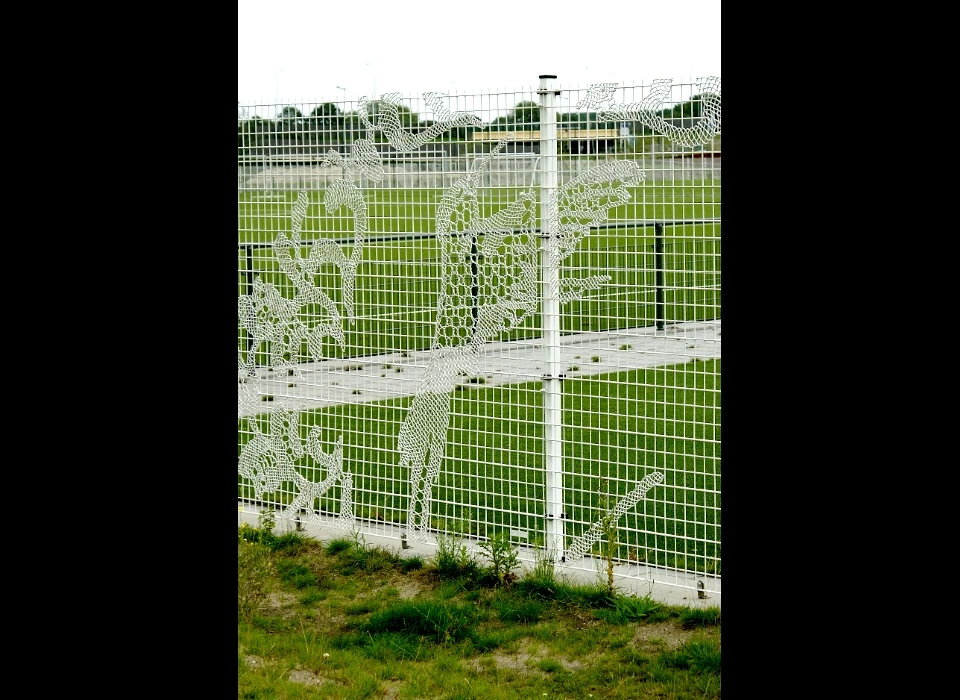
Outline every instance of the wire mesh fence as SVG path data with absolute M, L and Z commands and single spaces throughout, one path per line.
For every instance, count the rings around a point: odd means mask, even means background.
M 274 508 L 287 520 L 435 544 L 437 534 L 457 532 L 477 541 L 506 531 L 525 557 L 544 552 L 562 566 L 594 570 L 599 557 L 614 561 L 618 576 L 718 591 L 721 578 L 721 305 L 720 78 L 641 85 L 598 84 L 569 90 L 544 76 L 527 91 L 471 95 L 393 94 L 358 101 L 242 105 L 238 111 L 238 498 L 241 509 Z

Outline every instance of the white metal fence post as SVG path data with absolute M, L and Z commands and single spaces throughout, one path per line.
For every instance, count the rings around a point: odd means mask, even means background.
M 554 90 L 555 75 L 540 75 L 540 162 L 541 166 L 540 207 L 540 229 L 541 297 L 545 372 L 543 379 L 546 523 L 546 551 L 554 561 L 565 551 L 565 542 L 562 449 L 562 396 L 559 360 L 560 333 L 559 264 L 558 246 L 554 229 L 558 220 L 555 195 L 557 188 L 557 156 L 556 99 L 559 92 Z

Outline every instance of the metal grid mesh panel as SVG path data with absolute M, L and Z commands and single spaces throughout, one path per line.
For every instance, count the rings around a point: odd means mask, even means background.
M 275 508 L 287 520 L 434 544 L 438 535 L 458 531 L 477 541 L 506 530 L 528 559 L 539 549 L 566 567 L 594 570 L 600 557 L 614 559 L 618 576 L 718 591 L 721 578 L 721 307 L 720 78 L 641 85 L 598 84 L 570 90 L 544 78 L 526 91 L 470 95 L 400 95 L 288 105 L 241 104 L 238 115 L 238 498 L 241 509 Z

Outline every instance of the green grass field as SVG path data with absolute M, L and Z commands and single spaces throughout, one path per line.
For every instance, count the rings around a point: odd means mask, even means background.
M 638 552 L 650 563 L 719 574 L 720 542 L 721 360 L 717 360 L 566 380 L 563 393 L 564 490 L 568 505 L 568 536 L 575 536 L 600 518 L 604 496 L 619 500 L 653 468 L 665 474 L 664 482 L 619 521 L 619 558 L 626 560 Z M 446 456 L 434 489 L 434 527 L 441 531 L 455 522 L 468 523 L 469 534 L 483 536 L 505 529 L 544 532 L 544 460 L 542 397 L 539 382 L 497 387 L 476 386 L 454 394 Z M 300 413 L 301 438 L 319 425 L 322 444 L 332 444 L 342 435 L 345 461 L 353 473 L 354 513 L 360 518 L 404 524 L 411 477 L 400 465 L 396 438 L 412 397 L 388 401 L 341 405 L 328 409 Z M 315 502 L 316 510 L 334 515 L 338 512 L 341 493 L 337 485 Z M 312 481 L 321 481 L 324 472 L 306 456 L 302 461 L 303 474 Z M 289 483 L 267 500 L 280 504 L 289 503 L 294 494 Z M 238 452 L 251 436 L 246 418 L 238 426 Z M 249 485 L 238 476 L 239 497 L 254 501 Z
M 720 359 L 566 380 L 563 386 L 564 489 L 568 505 L 567 537 L 576 535 L 600 518 L 604 497 L 615 503 L 653 468 L 663 473 L 666 479 L 618 521 L 618 557 L 709 573 L 720 574 Z M 719 186 L 636 187 L 631 202 L 610 212 L 615 227 L 593 230 L 566 261 L 560 277 L 611 276 L 603 287 L 561 307 L 562 334 L 652 326 L 657 322 L 704 321 L 721 318 L 720 279 L 721 239 L 718 221 L 665 226 L 659 245 L 651 222 L 720 218 Z M 465 386 L 453 396 L 444 463 L 433 491 L 434 528 L 443 529 L 458 521 L 468 522 L 471 534 L 482 536 L 505 529 L 544 532 L 543 412 L 540 382 L 502 387 Z M 370 190 L 366 190 L 370 228 L 356 282 L 356 324 L 345 328 L 345 349 L 331 342 L 324 346 L 325 356 L 346 358 L 429 349 L 435 326 L 441 270 L 434 218 L 442 190 Z M 345 462 L 352 472 L 356 517 L 404 523 L 411 477 L 400 465 L 396 438 L 412 397 L 389 401 L 344 405 L 300 414 L 301 438 L 317 425 L 327 446 L 343 436 Z M 238 218 L 238 293 L 249 294 L 251 273 L 285 291 L 291 288 L 267 246 L 279 231 L 290 232 L 290 213 L 298 192 L 277 192 L 283 203 L 268 203 L 249 193 L 241 193 Z M 324 212 L 321 192 L 313 192 L 300 239 L 353 240 L 353 218 Z M 539 337 L 543 322 L 533 314 L 498 340 Z M 341 301 L 339 273 L 330 265 L 315 281 L 337 304 Z M 516 198 L 516 191 L 493 190 L 484 193 L 485 216 Z M 314 503 L 317 511 L 337 514 L 340 496 L 338 484 Z M 323 480 L 321 470 L 306 457 L 297 465 L 310 480 Z M 238 452 L 250 437 L 249 423 L 241 419 L 238 428 Z M 293 496 L 289 483 L 274 494 L 273 503 L 288 503 Z M 249 486 L 238 476 L 238 496 L 253 500 Z M 267 364 L 266 348 L 257 348 L 257 364 Z M 304 318 L 319 318 L 319 309 L 303 308 Z M 244 351 L 247 338 L 240 329 L 237 342 Z M 377 241 L 377 237 L 402 236 L 406 239 Z
M 688 181 L 674 185 L 646 183 L 628 189 L 632 198 L 627 204 L 611 209 L 608 217 L 611 222 L 640 220 L 659 221 L 720 219 L 720 181 Z M 435 231 L 436 208 L 444 193 L 443 189 L 386 189 L 372 187 L 363 189 L 368 209 L 370 236 L 409 233 L 431 233 Z M 238 196 L 238 242 L 243 243 L 258 243 L 271 240 L 277 231 L 290 231 L 290 211 L 299 191 L 278 189 L 268 194 L 261 191 L 241 191 Z M 327 214 L 323 206 L 324 190 L 311 190 L 309 194 L 312 207 L 301 233 L 303 241 L 323 236 L 352 241 L 354 219 L 346 214 Z M 522 190 L 518 188 L 483 188 L 479 194 L 482 216 L 488 216 L 516 199 Z M 711 228 L 697 237 L 714 237 L 720 235 Z
M 664 226 L 661 238 L 662 254 L 658 256 L 654 222 L 720 219 L 719 188 L 700 184 L 673 188 L 632 188 L 630 204 L 611 210 L 609 227 L 594 229 L 564 262 L 560 278 L 576 278 L 602 274 L 612 277 L 607 285 L 562 308 L 561 333 L 601 331 L 654 325 L 659 319 L 667 323 L 715 319 L 720 316 L 721 224 L 715 221 Z M 369 227 L 356 282 L 356 324 L 346 327 L 345 350 L 330 341 L 323 348 L 325 357 L 350 357 L 428 349 L 433 335 L 441 275 L 439 243 L 434 239 L 436 208 L 443 190 L 366 190 Z M 290 233 L 290 214 L 298 192 L 278 192 L 276 203 L 265 203 L 251 193 L 241 193 L 238 220 L 238 294 L 250 294 L 254 276 L 291 293 L 290 282 L 278 268 L 269 245 L 280 231 Z M 325 212 L 322 191 L 311 191 L 308 212 L 301 231 L 301 242 L 325 238 L 342 241 L 345 256 L 352 254 L 354 218 Z M 329 264 L 314 282 L 337 304 L 342 303 L 340 272 Z M 498 189 L 484 192 L 481 215 L 488 216 L 516 198 L 518 190 Z M 536 337 L 543 323 L 537 314 L 530 316 L 501 339 L 512 340 Z M 303 316 L 320 315 L 320 309 L 303 308 Z M 258 364 L 266 364 L 265 348 L 259 348 Z M 243 331 L 237 341 L 245 348 Z M 658 317 L 657 302 L 663 303 Z

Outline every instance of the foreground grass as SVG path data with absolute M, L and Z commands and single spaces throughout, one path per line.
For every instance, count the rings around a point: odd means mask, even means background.
M 719 698 L 721 694 L 720 608 L 677 608 L 618 592 L 608 581 L 575 585 L 557 576 L 545 561 L 522 576 L 502 568 L 497 573 L 490 560 L 473 557 L 451 540 L 430 560 L 368 545 L 355 535 L 322 543 L 293 532 L 277 535 L 269 522 L 256 528 L 245 525 L 238 529 L 238 698 L 387 698 L 511 700 L 515 698 Z

